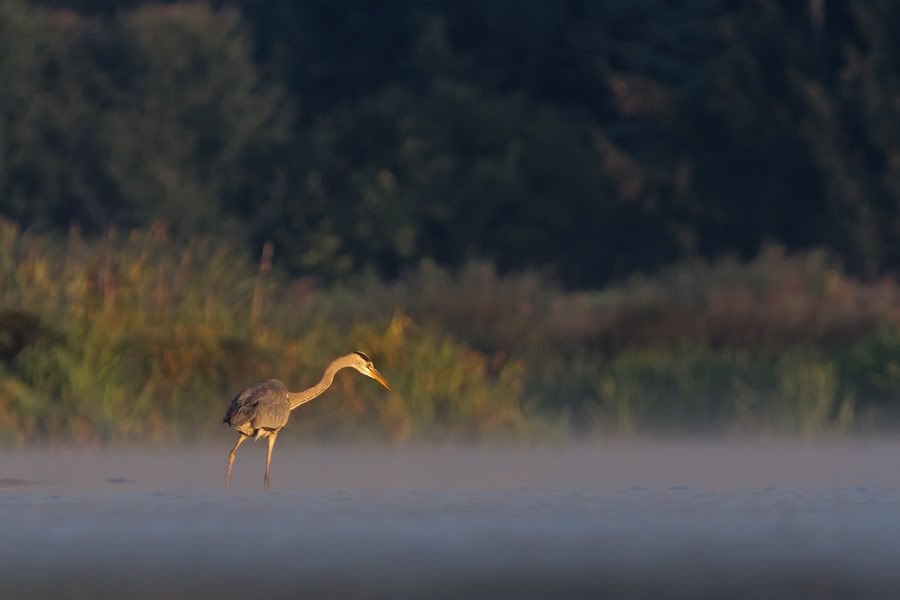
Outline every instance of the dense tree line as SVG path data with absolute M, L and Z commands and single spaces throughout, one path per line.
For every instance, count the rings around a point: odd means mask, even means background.
M 427 256 L 451 268 L 473 258 L 488 258 L 504 270 L 539 266 L 573 286 L 591 285 L 693 256 L 753 255 L 768 241 L 793 249 L 826 246 L 856 272 L 869 277 L 891 271 L 900 263 L 900 247 L 893 242 L 900 227 L 900 6 L 889 1 L 695 0 L 416 1 L 230 0 L 206 4 L 100 0 L 0 1 L 0 214 L 35 229 L 64 229 L 77 222 L 87 233 L 164 221 L 176 235 L 207 233 L 239 239 L 250 249 L 272 239 L 278 263 L 291 270 L 331 278 L 367 271 L 390 277 Z

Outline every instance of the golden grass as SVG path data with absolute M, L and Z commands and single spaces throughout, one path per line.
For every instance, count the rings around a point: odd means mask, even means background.
M 529 436 L 561 431 L 625 434 L 670 426 L 737 430 L 842 431 L 894 415 L 900 387 L 900 336 L 897 332 L 900 291 L 894 281 L 864 283 L 848 277 L 818 253 L 791 257 L 770 249 L 748 265 L 728 260 L 677 266 L 652 278 L 639 278 L 598 291 L 565 292 L 536 273 L 500 276 L 488 264 L 474 263 L 454 275 L 428 263 L 393 284 L 363 279 L 322 289 L 307 280 L 291 281 L 270 263 L 272 250 L 264 250 L 260 265 L 232 246 L 211 239 L 170 240 L 161 226 L 86 241 L 76 229 L 65 239 L 22 232 L 12 223 L 0 222 L 0 437 L 17 442 L 52 437 L 82 441 L 175 437 L 215 432 L 228 398 L 243 386 L 273 376 L 298 389 L 314 382 L 331 357 L 357 348 L 370 352 L 396 389 L 391 395 L 359 377 L 340 375 L 334 392 L 307 407 L 290 429 L 299 435 L 375 435 L 400 440 L 417 437 Z

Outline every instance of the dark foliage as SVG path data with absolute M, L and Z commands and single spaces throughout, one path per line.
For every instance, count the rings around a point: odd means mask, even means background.
M 482 257 L 506 270 L 537 266 L 569 285 L 590 286 L 686 258 L 732 254 L 749 258 L 773 240 L 792 250 L 826 246 L 858 274 L 872 276 L 897 269 L 900 195 L 897 106 L 900 11 L 895 3 L 771 0 L 764 2 L 628 0 L 601 2 L 422 1 L 222 0 L 208 4 L 98 0 L 1 1 L 0 19 L 0 213 L 31 228 L 66 229 L 74 222 L 90 232 L 164 221 L 177 233 L 225 234 L 253 248 L 272 239 L 280 266 L 329 279 L 370 270 L 389 277 L 427 257 L 451 267 Z

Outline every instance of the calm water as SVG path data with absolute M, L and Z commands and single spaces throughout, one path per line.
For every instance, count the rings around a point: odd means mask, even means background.
M 788 443 L 649 442 L 553 448 L 481 447 L 423 447 L 403 448 L 279 445 L 273 461 L 273 490 L 262 491 L 263 443 L 245 445 L 239 453 L 232 490 L 223 489 L 224 461 L 231 439 L 217 447 L 168 449 L 20 450 L 0 453 L 0 580 L 6 597 L 183 597 L 194 596 L 280 598 L 309 594 L 319 597 L 587 597 L 604 591 L 627 597 L 816 597 L 900 597 L 900 442 L 887 440 L 815 444 Z

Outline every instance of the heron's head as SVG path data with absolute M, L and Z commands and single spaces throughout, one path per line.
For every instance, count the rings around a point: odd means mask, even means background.
M 391 386 L 375 367 L 370 357 L 362 352 L 356 351 L 350 355 L 352 361 L 350 366 L 362 374 L 375 380 L 385 387 L 386 389 L 391 390 Z

